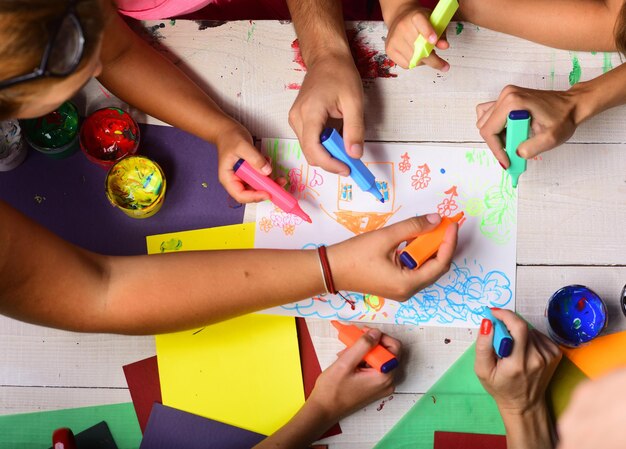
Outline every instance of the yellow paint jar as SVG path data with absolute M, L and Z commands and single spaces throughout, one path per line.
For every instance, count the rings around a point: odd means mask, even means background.
M 132 155 L 123 158 L 113 165 L 108 172 L 105 182 L 105 188 L 106 196 L 113 206 L 120 208 L 124 213 L 133 218 L 147 218 L 157 213 L 163 204 L 166 190 L 166 179 L 160 166 L 155 162 L 144 156 Z

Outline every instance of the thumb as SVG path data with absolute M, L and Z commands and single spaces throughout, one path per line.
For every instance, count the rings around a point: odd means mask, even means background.
M 397 246 L 402 242 L 412 239 L 423 233 L 433 230 L 441 221 L 441 216 L 436 213 L 431 213 L 431 214 L 419 216 L 404 220 L 387 227 L 382 230 L 389 238 L 393 244 Z
M 263 174 L 267 176 L 273 171 L 271 165 L 263 155 L 252 145 L 248 143 L 245 143 L 238 148 L 237 155 L 247 161 L 251 165 L 258 171 Z
M 496 355 L 492 348 L 493 340 L 492 322 L 488 319 L 484 318 L 481 324 L 479 333 L 476 342 L 475 350 L 476 354 L 475 363 L 475 372 L 479 378 L 487 378 L 496 366 Z
M 371 351 L 380 341 L 382 334 L 380 330 L 373 328 L 368 330 L 350 347 L 346 349 L 340 358 L 349 368 L 351 370 L 355 369 L 363 360 L 367 353 Z
M 356 101 L 351 101 L 343 108 L 343 136 L 346 150 L 351 157 L 359 159 L 363 156 L 364 134 L 364 128 L 363 105 L 361 100 Z
M 541 153 L 552 149 L 558 145 L 559 143 L 549 131 L 537 134 L 519 145 L 517 151 L 519 155 L 525 159 L 533 158 Z

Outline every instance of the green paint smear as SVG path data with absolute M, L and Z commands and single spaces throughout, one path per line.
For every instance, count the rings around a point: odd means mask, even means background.
M 596 51 L 592 51 L 591 53 L 592 55 L 596 55 L 598 53 Z
M 464 28 L 464 24 L 462 22 L 458 22 L 456 26 L 456 35 L 460 35 L 462 32 Z
M 170 22 L 170 24 L 171 26 L 175 26 L 176 22 L 176 21 L 175 19 L 171 19 Z
M 160 246 L 160 252 L 162 253 L 174 251 L 177 251 L 181 249 L 183 245 L 183 242 L 179 239 L 178 239 L 173 238 L 168 241 L 163 241 Z
M 253 22 L 247 33 L 247 41 L 248 43 L 251 39 L 254 33 L 256 27 L 256 23 L 254 22 Z
M 612 54 L 610 53 L 604 52 L 603 57 L 603 73 L 606 73 L 614 68 L 613 67 L 611 60 Z
M 579 60 L 576 54 L 575 53 L 572 57 L 572 69 L 569 74 L 569 82 L 570 86 L 572 86 L 580 81 L 581 75 L 581 67 L 579 61 Z

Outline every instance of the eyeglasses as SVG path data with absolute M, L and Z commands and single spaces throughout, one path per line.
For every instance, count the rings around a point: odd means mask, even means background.
M 70 0 L 68 7 L 62 15 L 49 24 L 49 40 L 45 48 L 39 67 L 30 73 L 14 77 L 0 82 L 0 90 L 20 83 L 46 77 L 64 77 L 74 72 L 78 66 L 83 56 L 85 39 L 83 29 L 76 14 L 75 8 L 76 0 Z

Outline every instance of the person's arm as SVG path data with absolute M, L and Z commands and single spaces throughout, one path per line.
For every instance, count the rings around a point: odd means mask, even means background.
M 346 149 L 352 157 L 360 158 L 363 152 L 364 134 L 363 89 L 361 79 L 353 59 L 344 26 L 341 1 L 337 0 L 287 0 L 288 6 L 298 38 L 300 50 L 307 69 L 306 75 L 297 97 L 289 113 L 289 123 L 300 142 L 303 151 L 310 165 L 318 166 L 330 172 L 346 175 L 350 172 L 347 166 L 331 156 L 320 143 L 320 136 L 329 118 L 343 118 L 343 136 Z
M 317 439 L 332 425 L 344 417 L 376 400 L 393 394 L 395 370 L 385 374 L 372 368 L 362 366 L 363 357 L 380 342 L 387 349 L 399 358 L 401 346 L 399 341 L 380 333 L 379 329 L 370 329 L 353 346 L 342 352 L 334 363 L 321 374 L 310 397 L 294 417 L 284 426 L 272 435 L 257 445 L 254 449 L 300 449 L 306 447 Z
M 513 350 L 507 358 L 498 358 L 493 349 L 493 325 L 487 318 L 482 321 L 476 344 L 475 372 L 487 392 L 492 395 L 500 411 L 506 431 L 507 449 L 552 449 L 554 445 L 554 434 L 545 398 L 545 393 L 550 380 L 561 358 L 561 353 L 557 345 L 544 335 L 535 330 L 529 330 L 525 321 L 509 310 L 492 309 L 495 317 L 503 321 L 513 338 Z
M 117 97 L 150 115 L 217 145 L 219 162 L 218 173 L 220 181 L 230 195 L 240 202 L 262 201 L 269 198 L 267 193 L 244 189 L 244 185 L 234 174 L 232 168 L 239 158 L 245 159 L 258 170 L 267 175 L 271 172 L 271 166 L 257 149 L 253 146 L 250 134 L 243 126 L 224 113 L 205 91 L 204 91 L 177 67 L 132 31 L 108 2 L 105 2 L 110 17 L 104 30 L 101 57 L 103 68 L 98 80 Z
M 570 138 L 581 123 L 606 110 L 626 103 L 626 90 L 622 88 L 626 83 L 626 63 L 592 80 L 578 83 L 566 91 L 545 91 L 512 86 L 505 87 L 496 101 L 479 104 L 477 108 L 477 126 L 481 135 L 503 167 L 508 167 L 510 163 L 500 135 L 504 130 L 509 112 L 516 110 L 528 110 L 531 115 L 531 124 L 533 136 L 518 146 L 519 156 L 529 159 L 558 146 Z
M 0 313 L 28 322 L 76 331 L 105 332 L 129 334 L 154 334 L 198 327 L 247 313 L 311 297 L 325 291 L 316 251 L 294 250 L 252 250 L 206 251 L 126 257 L 103 256 L 81 249 L 62 240 L 0 201 Z M 426 217 L 413 218 L 328 247 L 328 257 L 336 286 L 340 290 L 363 291 L 393 299 L 404 300 L 431 283 L 448 270 L 456 243 L 456 228 L 449 232 L 437 256 L 412 273 L 399 264 L 395 250 L 400 243 L 437 226 L 433 215 L 430 223 Z
M 465 20 L 482 27 L 527 39 L 550 47 L 584 51 L 616 51 L 614 28 L 623 0 L 528 0 L 522 1 L 500 0 L 465 0 L 460 2 L 459 19 Z
M 449 48 L 445 33 L 438 39 L 435 31 L 430 22 L 430 10 L 421 6 L 418 0 L 380 0 L 381 8 L 384 21 L 389 31 L 385 43 L 386 52 L 392 60 L 402 68 L 408 69 L 414 52 L 414 43 L 420 34 L 439 49 L 444 50 Z M 451 66 L 433 50 L 430 55 L 420 60 L 419 65 L 424 64 L 446 73 Z

